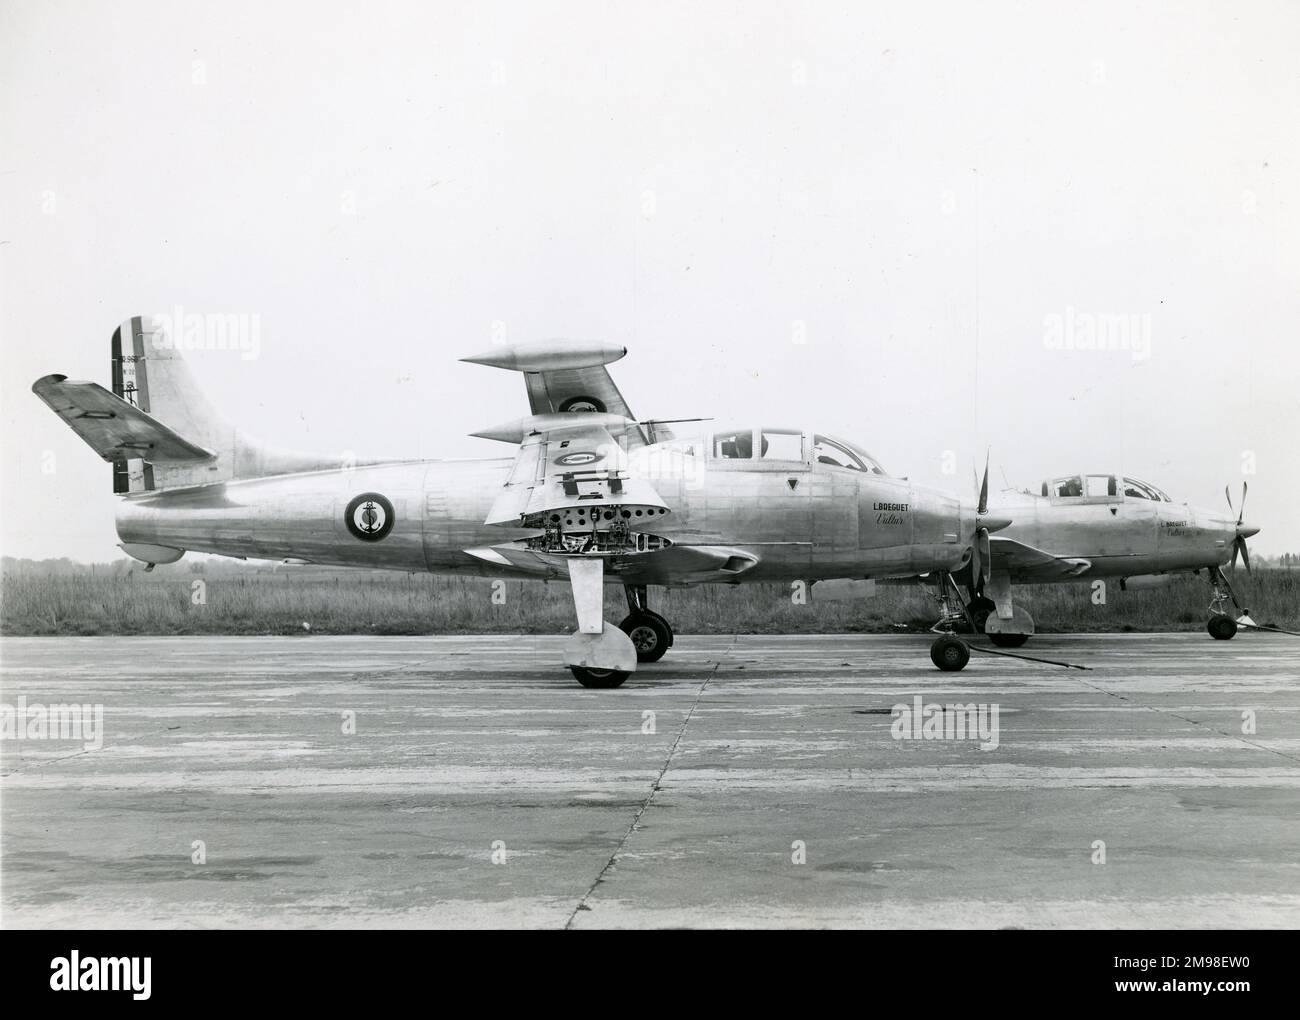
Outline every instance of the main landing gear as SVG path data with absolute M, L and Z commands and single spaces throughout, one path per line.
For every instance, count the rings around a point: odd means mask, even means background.
M 1220 567 L 1216 566 L 1209 571 L 1209 580 L 1212 591 L 1212 599 L 1209 608 L 1212 615 L 1207 624 L 1207 631 L 1215 640 L 1229 640 L 1235 636 L 1239 628 L 1238 623 L 1251 623 L 1248 610 L 1240 605 L 1226 576 Z M 1228 606 L 1230 602 L 1240 614 L 1236 619 L 1229 615 Z
M 643 585 L 637 586 L 627 585 L 625 591 L 630 614 L 619 623 L 619 628 L 630 637 L 635 648 L 638 662 L 646 663 L 659 661 L 675 641 L 670 624 L 664 617 L 648 609 L 647 588 Z
M 581 685 L 587 688 L 604 689 L 612 689 L 621 686 L 631 673 L 609 669 L 598 669 L 574 665 L 570 665 L 571 672 Z
M 628 666 L 634 651 L 636 663 L 648 663 L 660 660 L 674 642 L 673 630 L 665 618 L 648 609 L 646 586 L 627 585 L 625 591 L 630 614 L 617 626 L 616 639 L 591 637 L 590 642 L 628 643 Z M 612 689 L 621 686 L 631 674 L 631 669 L 602 668 L 570 661 L 569 665 L 573 675 L 583 687 L 598 689 Z M 609 661 L 608 656 L 619 657 L 612 648 L 606 648 L 600 657 L 590 656 L 588 660 Z M 613 630 L 612 625 L 605 625 L 605 631 Z
M 1028 640 L 1030 635 L 1026 633 L 1015 633 L 999 631 L 990 631 L 986 626 L 989 620 L 996 612 L 996 605 L 993 600 L 981 595 L 976 595 L 965 607 L 970 617 L 976 633 L 984 633 L 996 646 L 1009 648 L 1022 647 Z M 1017 610 L 1026 617 L 1022 610 Z

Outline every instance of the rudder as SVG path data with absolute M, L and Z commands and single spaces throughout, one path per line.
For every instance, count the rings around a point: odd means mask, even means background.
M 220 415 L 199 388 L 181 354 L 154 317 L 135 316 L 126 320 L 113 332 L 111 343 L 111 372 L 113 393 L 198 445 L 216 452 L 219 464 L 200 468 L 187 464 L 152 464 L 140 458 L 114 460 L 113 468 L 115 494 L 218 480 L 224 460 L 229 467 L 238 443 L 235 429 Z

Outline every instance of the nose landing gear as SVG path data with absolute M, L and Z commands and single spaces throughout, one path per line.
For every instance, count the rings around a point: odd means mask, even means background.
M 939 571 L 929 587 L 940 607 L 941 617 L 931 630 L 940 634 L 931 647 L 931 660 L 942 671 L 959 671 L 968 664 L 972 650 L 983 654 L 998 655 L 1068 668 L 1089 669 L 1085 666 L 1010 652 L 997 651 L 991 648 L 968 644 L 955 634 L 956 626 L 964 623 L 970 630 L 976 630 L 975 610 L 983 607 L 974 598 L 970 605 L 964 602 L 955 581 L 950 573 Z M 983 620 L 983 630 L 995 643 L 1004 647 L 1018 647 L 1028 640 L 1029 633 L 998 632 L 989 629 L 990 623 L 994 626 L 1001 622 L 990 612 Z M 1032 619 L 1017 606 L 1014 624 L 1032 632 Z
M 1236 635 L 1238 627 L 1235 621 L 1225 615 L 1211 616 L 1207 624 L 1207 632 L 1217 640 L 1229 640 Z
M 930 654 L 932 661 L 941 671 L 959 671 L 965 667 L 969 661 L 970 651 L 966 643 L 954 635 L 948 634 L 942 634 L 931 646 Z
M 939 635 L 932 645 L 930 651 L 932 661 L 936 667 L 943 671 L 960 671 L 968 664 L 970 656 L 970 647 L 954 632 L 959 623 L 978 631 L 950 573 L 940 571 L 937 576 L 936 590 L 931 593 L 940 605 L 940 620 L 930 629 Z
M 1216 566 L 1209 571 L 1209 581 L 1212 591 L 1212 598 L 1209 608 L 1212 615 L 1207 624 L 1207 631 L 1215 640 L 1229 640 L 1235 636 L 1239 628 L 1237 623 L 1252 624 L 1249 615 L 1249 610 L 1240 605 L 1228 580 L 1221 568 Z M 1235 619 L 1229 615 L 1228 607 L 1229 603 L 1241 614 Z

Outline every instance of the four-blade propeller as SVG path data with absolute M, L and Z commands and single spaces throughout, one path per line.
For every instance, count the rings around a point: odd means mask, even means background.
M 1235 569 L 1239 553 L 1248 574 L 1252 572 L 1246 542 L 1246 538 L 1256 533 L 1258 529 L 1243 526 L 1245 501 L 1248 490 L 1248 483 L 1244 481 L 1236 525 L 1236 535 L 1233 541 L 1233 553 L 1229 569 Z M 1225 486 L 1225 497 L 1231 510 L 1237 509 L 1233 507 L 1228 486 Z
M 981 595 L 991 575 L 991 557 L 990 530 L 985 523 L 988 516 L 988 478 L 989 456 L 986 450 L 986 462 L 982 480 L 980 484 L 975 527 L 972 545 L 971 574 L 974 594 Z

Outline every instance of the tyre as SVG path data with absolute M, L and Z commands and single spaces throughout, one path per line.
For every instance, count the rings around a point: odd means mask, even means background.
M 574 676 L 582 686 L 589 688 L 604 689 L 610 689 L 620 687 L 630 674 L 623 671 L 595 669 L 573 665 L 569 667 Z
M 649 663 L 659 661 L 667 651 L 672 642 L 671 630 L 664 619 L 656 614 L 648 612 L 630 614 L 619 625 L 620 629 L 628 635 L 636 649 L 638 662 Z
M 1029 639 L 1030 635 L 1026 634 L 1002 633 L 992 633 L 988 635 L 994 644 L 1001 647 L 1014 648 L 1023 646 Z
M 1236 622 L 1226 616 L 1216 615 L 1211 618 L 1207 625 L 1207 630 L 1210 635 L 1217 640 L 1228 640 L 1234 637 L 1238 629 Z
M 969 649 L 963 640 L 951 635 L 945 635 L 938 638 L 932 645 L 930 654 L 933 662 L 941 671 L 959 671 L 967 665 L 970 655 Z
M 660 621 L 668 633 L 668 648 L 673 646 L 675 637 L 671 626 L 663 616 L 653 611 L 647 609 L 641 612 Z

